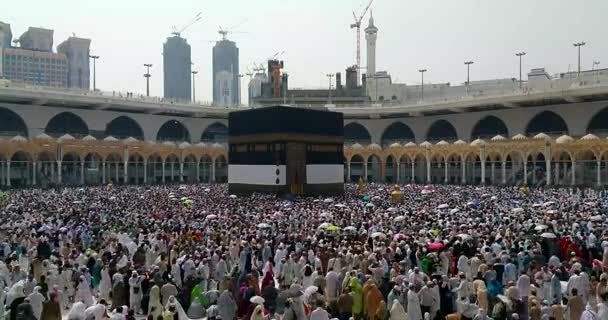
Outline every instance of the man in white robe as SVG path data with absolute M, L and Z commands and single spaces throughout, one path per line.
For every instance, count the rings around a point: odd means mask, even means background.
M 130 289 L 129 296 L 130 309 L 134 310 L 137 314 L 141 312 L 141 301 L 143 296 L 141 286 L 142 279 L 135 270 L 132 274 L 128 281 Z
M 407 295 L 407 312 L 409 320 L 422 320 L 423 318 L 423 314 L 422 316 L 420 302 L 418 294 L 414 291 L 415 287 L 411 284 L 408 292 Z
M 41 288 L 40 286 L 36 286 L 31 294 L 28 295 L 28 299 L 30 300 L 30 304 L 32 307 L 33 312 L 34 316 L 38 319 L 41 319 L 43 304 L 45 298 L 40 292 Z

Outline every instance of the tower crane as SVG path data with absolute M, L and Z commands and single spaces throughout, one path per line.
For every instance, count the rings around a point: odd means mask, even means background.
M 360 48 L 360 37 L 361 23 L 365 15 L 371 6 L 374 0 L 370 0 L 370 1 L 367 6 L 364 10 L 362 14 L 358 17 L 357 16 L 353 10 L 354 23 L 350 25 L 350 28 L 356 28 L 356 60 L 357 80 L 357 86 L 359 83 L 360 73 L 359 69 L 360 69 L 361 62 L 360 64 L 361 57 Z
M 227 29 L 223 29 L 222 26 L 219 26 L 219 28 L 218 33 L 222 36 L 222 40 L 227 40 L 227 35 L 230 34 L 241 34 L 246 33 L 248 32 L 243 32 L 235 31 Z
M 202 18 L 202 12 L 198 12 L 193 18 L 180 29 L 179 29 L 175 26 L 172 27 L 172 32 L 171 34 L 175 36 L 180 37 L 182 33 L 197 22 L 201 20 Z

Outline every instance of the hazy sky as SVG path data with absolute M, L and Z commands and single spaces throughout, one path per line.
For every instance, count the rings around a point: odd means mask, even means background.
M 361 12 L 368 0 L 100 0 L 10 0 L 3 6 L 0 20 L 11 24 L 13 35 L 18 36 L 31 26 L 55 29 L 54 46 L 58 44 L 74 32 L 78 36 L 92 38 L 91 52 L 101 56 L 97 65 L 97 86 L 103 90 L 145 92 L 144 63 L 152 63 L 151 95 L 162 96 L 162 45 L 174 25 L 182 25 L 198 12 L 203 11 L 203 20 L 184 33 L 192 47 L 192 58 L 199 72 L 196 91 L 198 100 L 211 100 L 211 40 L 219 40 L 218 25 L 228 27 L 240 24 L 236 29 L 248 33 L 228 35 L 240 48 L 241 74 L 254 62 L 261 63 L 276 52 L 286 50 L 283 56 L 290 79 L 290 87 L 327 87 L 326 74 L 341 71 L 355 63 L 355 31 L 348 26 L 353 22 L 352 11 Z M 377 48 L 377 70 L 388 70 L 395 82 L 419 83 L 418 68 L 428 68 L 424 81 L 462 83 L 466 78 L 465 60 L 475 60 L 471 72 L 471 80 L 515 77 L 518 73 L 518 60 L 513 53 L 525 50 L 524 70 L 542 66 L 551 74 L 576 68 L 577 54 L 572 42 L 584 41 L 588 43 L 582 50 L 582 69 L 590 69 L 593 61 L 601 61 L 603 66 L 608 65 L 608 41 L 606 34 L 605 14 L 608 10 L 608 0 L 376 0 L 372 6 L 376 24 L 379 29 Z M 362 31 L 362 65 L 365 65 L 365 39 Z M 242 84 L 242 101 L 246 101 L 246 76 Z

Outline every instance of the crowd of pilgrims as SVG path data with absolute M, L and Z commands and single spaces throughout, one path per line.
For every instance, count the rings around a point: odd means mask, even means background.
M 455 186 L 402 186 L 402 201 L 394 204 L 391 184 L 347 185 L 343 196 L 328 198 L 298 198 L 256 194 L 248 196 L 229 195 L 226 185 L 120 186 L 13 191 L 0 194 L 0 319 L 55 320 L 145 319 L 158 320 L 221 319 L 349 320 L 513 319 L 528 320 L 608 320 L 608 197 L 596 190 Z

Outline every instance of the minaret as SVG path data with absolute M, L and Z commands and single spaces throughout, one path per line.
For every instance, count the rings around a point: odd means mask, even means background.
M 374 25 L 373 12 L 371 12 L 368 27 L 365 29 L 367 45 L 367 70 L 366 74 L 368 79 L 373 77 L 376 72 L 376 43 L 378 28 Z

